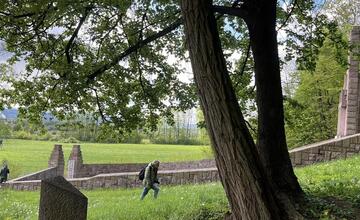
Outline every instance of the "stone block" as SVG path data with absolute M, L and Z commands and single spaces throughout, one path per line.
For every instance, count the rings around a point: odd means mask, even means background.
M 316 157 L 316 162 L 320 162 L 324 161 L 324 153 L 320 154 L 319 153 Z
M 307 160 L 304 160 L 302 165 L 304 165 L 304 166 L 312 164 L 312 162 Z
M 200 183 L 200 179 L 198 175 L 194 175 L 193 182 L 195 184 L 196 184 Z
M 316 161 L 317 154 L 310 153 L 309 156 L 308 160 L 309 158 L 309 161 Z
M 113 184 L 112 180 L 105 180 L 105 188 L 110 188 Z
M 355 154 L 351 152 L 347 152 L 346 154 L 346 158 L 350 157 L 354 155 Z
M 354 137 L 350 139 L 350 143 L 353 144 L 357 143 L 357 137 Z
M 356 123 L 356 119 L 354 118 L 349 118 L 351 119 L 348 118 L 347 130 L 356 130 L 356 126 L 357 128 Z
M 343 147 L 349 147 L 350 145 L 350 139 L 347 139 L 343 140 Z
M 342 152 L 344 148 L 343 146 L 336 146 L 332 148 L 331 151 L 334 152 Z
M 180 173 L 174 173 L 173 176 L 174 174 L 173 184 L 181 184 L 181 180 L 183 179 L 183 173 L 182 172 Z
M 360 152 L 360 144 L 356 144 L 358 145 L 355 145 L 355 152 Z
M 347 115 L 348 118 L 352 118 L 356 119 L 357 113 L 358 112 L 348 112 Z
M 88 199 L 78 190 L 71 184 L 62 177 L 60 176 L 54 178 L 43 180 L 41 182 L 40 204 L 39 207 L 39 220 L 64 220 L 71 219 L 82 220 L 86 220 L 87 216 L 87 209 Z
M 295 154 L 293 153 L 289 153 L 290 160 L 293 161 L 295 160 Z
M 325 161 L 330 161 L 331 160 L 331 156 L 332 152 L 330 151 L 325 151 L 324 160 Z
M 342 154 L 339 152 L 332 152 L 331 156 L 331 160 L 332 160 L 336 159 L 341 158 Z
M 295 155 L 295 165 L 300 165 L 301 163 L 301 152 L 296 152 Z
M 305 152 L 302 152 L 301 155 L 302 161 L 307 160 L 308 160 L 309 156 L 309 153 Z
M 170 184 L 171 182 L 171 177 L 172 179 L 171 175 L 163 175 L 159 177 L 159 179 L 160 183 L 166 185 L 166 184 Z
M 356 102 L 357 104 L 358 99 L 357 95 L 354 95 L 350 93 L 350 91 L 353 89 L 349 89 L 349 92 L 348 97 L 347 95 L 348 101 L 348 106 L 356 106 Z
M 212 178 L 213 181 L 219 180 L 219 175 L 218 171 L 213 171 L 211 172 Z
M 189 183 L 189 180 L 190 176 L 188 172 L 184 172 L 183 175 L 184 183 Z

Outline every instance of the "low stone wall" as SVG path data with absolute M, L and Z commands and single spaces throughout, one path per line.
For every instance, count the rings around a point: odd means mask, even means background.
M 130 172 L 140 172 L 141 168 L 147 165 L 149 163 L 134 163 L 112 164 L 84 164 L 81 150 L 80 145 L 74 145 L 71 153 L 69 157 L 68 164 L 67 177 L 71 179 L 74 178 L 78 178 L 89 177 L 101 174 L 115 173 Z M 211 168 L 215 168 L 216 166 L 215 160 L 211 159 L 204 159 L 206 160 L 190 161 L 183 162 L 161 163 L 159 170 L 173 170 L 196 169 Z
M 40 180 L 54 177 L 59 176 L 63 176 L 64 172 L 64 158 L 62 149 L 62 145 L 55 145 L 48 161 L 48 168 L 37 172 L 33 173 L 14 179 L 13 179 L 8 182 L 25 181 L 36 180 Z
M 41 184 L 41 180 L 32 180 L 28 181 L 13 181 L 15 182 L 10 181 L 5 183 L 3 183 L 2 187 L 9 188 L 7 189 L 20 190 L 29 191 L 40 190 Z
M 35 180 L 40 180 L 54 177 L 58 176 L 58 168 L 56 167 L 51 167 L 31 174 L 14 179 L 8 182 L 24 181 Z
M 289 151 L 291 161 L 293 166 L 303 166 L 313 164 L 318 162 L 322 162 L 329 161 L 342 158 L 346 158 L 356 154 L 360 153 L 360 134 L 353 135 L 341 138 L 333 139 L 313 144 L 297 148 Z
M 111 188 L 127 188 L 140 187 L 142 186 L 142 182 L 138 180 L 138 172 L 130 172 L 128 173 L 121 173 L 103 174 L 92 177 L 85 178 L 67 179 L 69 182 L 79 189 Z M 219 177 L 218 172 L 216 168 L 209 168 L 207 169 L 194 169 L 188 170 L 166 171 L 159 171 L 158 175 L 161 185 L 172 185 L 189 184 L 193 184 L 211 182 L 219 181 Z M 27 181 L 7 182 L 4 186 L 11 189 L 20 190 L 39 190 L 41 185 L 41 180 L 36 180 L 34 181 Z
M 77 177 L 77 178 L 94 176 L 100 174 L 114 173 L 131 172 L 140 172 L 141 168 L 147 165 L 147 163 L 128 163 L 126 164 L 81 164 L 75 172 L 77 173 L 73 175 Z M 214 168 L 216 167 L 215 160 L 207 159 L 208 160 L 191 161 L 183 162 L 165 163 L 161 163 L 159 171 L 164 170 L 176 170 L 193 169 Z

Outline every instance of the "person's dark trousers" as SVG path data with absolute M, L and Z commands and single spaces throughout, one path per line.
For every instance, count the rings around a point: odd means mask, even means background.
M 151 184 L 153 185 L 144 187 L 144 189 L 141 195 L 141 200 L 143 200 L 148 193 L 150 189 L 153 189 L 154 191 L 154 198 L 156 199 L 158 195 L 160 189 L 159 188 L 157 185 L 158 184 Z

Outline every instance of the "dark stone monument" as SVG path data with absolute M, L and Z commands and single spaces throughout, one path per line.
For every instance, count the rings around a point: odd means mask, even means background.
M 58 176 L 53 178 L 47 179 L 41 181 L 41 191 L 40 195 L 39 216 L 39 220 L 70 220 L 74 219 L 79 220 L 86 220 L 87 216 L 87 207 L 88 199 L 77 189 L 74 186 L 61 176 Z

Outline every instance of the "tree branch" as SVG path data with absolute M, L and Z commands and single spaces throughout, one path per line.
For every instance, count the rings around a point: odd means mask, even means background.
M 182 23 L 182 18 L 180 18 L 168 26 L 164 29 L 150 36 L 143 40 L 139 41 L 135 44 L 131 46 L 113 59 L 112 61 L 102 66 L 89 75 L 87 77 L 87 82 L 88 84 L 93 81 L 94 81 L 95 78 L 99 76 L 104 72 L 117 64 L 118 64 L 118 62 L 132 53 L 135 52 L 142 47 L 153 41 L 157 40 L 157 39 L 162 37 L 174 30 L 178 28 Z M 248 15 L 247 11 L 243 9 L 237 8 L 236 8 L 242 0 L 235 0 L 231 7 L 219 6 L 214 6 L 214 11 L 221 13 L 220 11 L 224 12 L 229 11 L 235 13 L 234 15 L 242 17 L 245 19 Z
M 108 122 L 108 120 L 107 120 L 105 115 L 104 114 L 102 110 L 101 105 L 98 94 L 97 95 L 97 91 L 94 87 L 93 92 L 94 90 L 97 105 L 100 115 L 103 121 L 104 122 Z
M 251 129 L 256 135 L 257 132 L 246 119 L 245 122 L 248 128 Z
M 2 11 L 0 11 L 0 14 L 6 16 L 13 18 L 20 18 L 27 17 L 31 17 L 35 15 L 37 14 L 33 12 L 24 13 L 24 14 L 13 15 L 13 14 Z
M 250 41 L 247 46 L 246 55 L 245 59 L 242 66 L 240 73 L 239 72 L 240 78 L 244 73 L 245 69 L 248 59 L 250 55 L 250 50 L 251 48 Z M 240 82 L 241 81 L 238 81 L 235 86 L 236 88 Z
M 212 8 L 214 12 L 221 13 L 219 14 L 224 14 L 236 16 L 243 18 L 245 20 L 247 20 L 249 16 L 249 15 L 248 11 L 241 8 L 232 7 L 222 6 L 214 5 Z
M 70 64 L 72 60 L 71 61 L 70 51 L 72 47 L 74 41 L 77 36 L 79 31 L 81 27 L 85 21 L 91 9 L 91 7 L 86 7 L 84 13 L 80 19 L 78 25 L 72 35 L 65 48 L 65 52 L 67 60 L 68 63 Z
M 281 25 L 276 31 L 279 31 L 280 30 L 285 26 L 292 15 L 296 6 L 297 6 L 297 0 L 294 0 L 293 3 L 292 7 L 285 20 Z
M 99 68 L 94 72 L 87 77 L 87 83 L 89 83 L 99 76 L 104 72 L 117 64 L 120 60 L 124 58 L 130 54 L 136 51 L 140 48 L 146 45 L 151 42 L 156 40 L 161 37 L 169 33 L 177 28 L 182 24 L 182 20 L 181 19 L 177 19 L 177 20 L 168 26 L 164 29 L 150 36 L 143 40 L 142 40 L 131 46 L 113 59 L 112 61 L 106 64 Z

